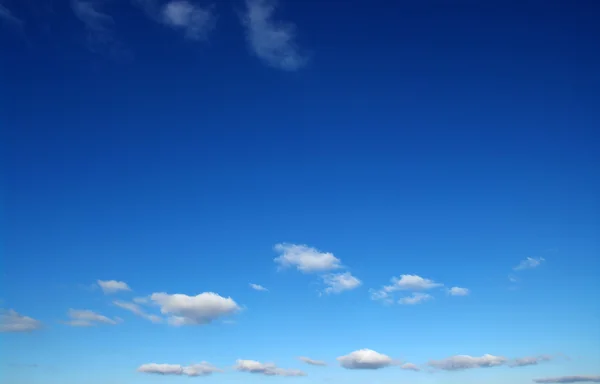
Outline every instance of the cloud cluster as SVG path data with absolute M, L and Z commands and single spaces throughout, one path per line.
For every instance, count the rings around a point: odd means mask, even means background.
M 251 360 L 244 360 L 238 359 L 234 368 L 238 371 L 264 375 L 269 376 L 306 376 L 306 373 L 300 370 L 290 369 L 285 369 L 277 367 L 274 363 L 262 363 L 257 361 Z
M 115 325 L 122 320 L 119 318 L 111 319 L 105 316 L 90 310 L 81 310 L 69 309 L 68 314 L 69 320 L 64 322 L 64 324 L 77 327 L 88 327 L 97 325 L 102 324 Z
M 576 376 L 567 376 L 548 378 L 534 379 L 533 381 L 537 383 L 572 383 L 589 382 L 600 383 L 600 375 L 592 376 L 578 375 Z
M 431 279 L 425 278 L 418 275 L 404 274 L 399 277 L 391 278 L 390 283 L 377 290 L 370 289 L 371 300 L 381 301 L 387 304 L 392 304 L 396 301 L 394 297 L 394 293 L 400 291 L 413 291 L 412 295 L 401 297 L 396 303 L 407 305 L 413 305 L 422 303 L 433 299 L 433 295 L 422 292 L 438 288 L 445 286 L 444 285 Z M 470 294 L 470 289 L 455 286 L 447 289 L 447 293 L 452 296 L 465 296 Z
M 341 366 L 347 369 L 367 369 L 371 370 L 384 368 L 393 364 L 393 360 L 389 356 L 382 354 L 370 349 L 361 349 L 356 351 L 352 352 L 347 355 L 338 357 L 337 360 Z
M 181 375 L 194 377 L 195 376 L 207 376 L 213 373 L 222 371 L 211 364 L 207 362 L 199 362 L 201 363 L 184 366 L 172 364 L 158 364 L 154 363 L 144 364 L 138 367 L 137 371 L 143 373 L 163 375 Z
M 7 310 L 1 309 L 0 312 L 0 332 L 29 332 L 40 329 L 42 327 L 42 323 L 39 321 L 30 317 L 22 315 L 12 309 Z
M 128 284 L 122 281 L 110 280 L 102 281 L 104 280 L 97 280 L 97 284 L 102 290 L 106 294 L 112 294 L 123 291 L 132 291 Z
M 235 301 L 230 297 L 226 298 L 212 292 L 205 292 L 194 296 L 190 296 L 183 294 L 169 294 L 162 292 L 160 293 L 154 293 L 150 296 L 150 300 L 160 307 L 161 313 L 169 316 L 168 320 L 169 324 L 177 326 L 186 325 L 201 325 L 208 324 L 218 318 L 236 313 L 241 309 Z
M 116 300 L 117 301 L 113 301 L 113 304 L 121 308 L 129 311 L 140 317 L 141 317 L 154 323 L 160 323 L 164 320 L 160 316 L 149 314 L 141 308 L 138 304 L 134 303 Z
M 246 0 L 246 11 L 242 19 L 242 21 L 246 29 L 247 40 L 253 53 L 269 66 L 283 70 L 294 71 L 304 66 L 307 62 L 307 57 L 300 53 L 295 41 L 296 35 L 296 26 L 288 22 L 277 22 L 272 18 L 277 6 L 276 0 Z

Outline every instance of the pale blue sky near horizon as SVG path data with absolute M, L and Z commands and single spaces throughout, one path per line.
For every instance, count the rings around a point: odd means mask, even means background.
M 599 86 L 600 5 L 587 1 L 477 3 L 468 1 L 319 1 L 313 0 L 171 1 L 0 0 L 0 126 L 3 155 L 0 302 L 0 381 L 10 384 L 109 384 L 176 383 L 184 379 L 210 383 L 272 383 L 481 384 L 600 381 L 600 252 Z M 224 371 L 189 378 L 189 366 L 205 361 Z M 167 374 L 149 363 L 178 365 L 181 370 Z M 348 369 L 361 355 L 370 369 Z M 325 362 L 326 366 L 306 364 L 299 356 Z M 516 364 L 529 357 L 538 364 Z

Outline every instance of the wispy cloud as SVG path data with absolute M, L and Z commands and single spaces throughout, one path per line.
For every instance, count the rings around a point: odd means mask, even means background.
M 254 54 L 269 66 L 283 70 L 294 71 L 299 69 L 307 64 L 307 57 L 299 52 L 299 49 L 295 41 L 296 37 L 296 27 L 293 23 L 287 22 L 275 21 L 273 15 L 277 7 L 276 0 L 246 0 L 246 11 L 242 18 L 243 23 L 246 29 L 247 39 L 251 49 Z
M 410 290 L 415 291 L 424 291 L 439 287 L 443 287 L 443 283 L 438 283 L 430 279 L 421 277 L 422 276 L 405 274 L 398 277 L 394 277 L 390 280 L 391 284 L 383 286 L 380 290 L 370 290 L 371 298 L 373 300 L 381 301 L 388 304 L 394 303 L 393 292 Z M 415 304 L 422 301 L 433 298 L 430 295 L 414 293 L 411 297 L 406 297 L 400 300 L 400 304 Z
M 211 364 L 207 362 L 200 362 L 200 363 L 187 366 L 172 364 L 160 364 L 152 363 L 144 364 L 138 367 L 137 371 L 142 373 L 164 375 L 174 375 L 195 377 L 196 376 L 207 376 L 213 373 L 222 371 Z
M 160 323 L 164 320 L 159 316 L 146 313 L 140 306 L 135 303 L 128 302 L 116 300 L 117 301 L 113 301 L 113 304 L 121 308 L 129 311 L 140 317 L 141 317 L 154 323 Z
M 268 289 L 258 284 L 250 283 L 249 286 L 253 289 L 257 291 L 268 291 Z
M 2 309 L 0 312 L 0 332 L 29 332 L 40 329 L 42 327 L 42 323 L 39 321 L 30 317 L 22 315 L 15 311 L 11 309 L 7 310 Z
M 458 355 L 440 360 L 433 360 L 428 362 L 429 366 L 437 369 L 451 371 L 456 371 L 477 368 L 485 368 L 506 365 L 507 359 L 501 356 L 495 356 L 488 354 L 479 357 L 474 357 L 467 355 Z
M 128 284 L 122 281 L 110 280 L 102 281 L 104 280 L 98 280 L 97 283 L 102 290 L 105 294 L 111 294 L 116 293 L 122 291 L 132 291 Z
M 111 319 L 105 316 L 90 310 L 81 310 L 69 309 L 68 314 L 70 320 L 64 322 L 64 324 L 76 327 L 87 327 L 94 326 L 100 324 L 116 325 L 118 323 L 122 321 L 120 318 Z
M 307 364 L 315 366 L 325 366 L 328 364 L 324 361 L 316 360 L 306 357 L 301 357 L 297 358 L 301 361 L 302 361 Z
M 71 0 L 71 7 L 76 17 L 84 24 L 87 31 L 87 43 L 90 50 L 95 53 L 107 53 L 112 56 L 122 58 L 130 55 L 129 53 L 117 39 L 114 30 L 114 19 L 106 13 L 101 10 L 105 0 Z
M 410 305 L 414 305 L 422 303 L 433 299 L 433 296 L 430 295 L 425 293 L 416 292 L 409 296 L 401 298 L 398 302 L 399 304 Z
M 470 294 L 470 290 L 466 288 L 458 287 L 452 287 L 448 289 L 448 294 L 452 296 L 466 296 Z
M 400 366 L 401 369 L 405 370 L 409 370 L 417 372 L 421 370 L 418 366 L 412 363 L 405 363 Z
M 528 257 L 526 259 L 521 261 L 518 265 L 513 268 L 513 270 L 518 271 L 526 269 L 529 269 L 536 268 L 542 264 L 545 260 L 543 257 L 536 258 Z
M 19 26 L 23 23 L 22 20 L 13 15 L 13 14 L 10 10 L 0 3 L 0 21 L 5 22 L 12 25 L 19 25 Z
M 327 294 L 335 294 L 340 293 L 344 291 L 355 289 L 362 285 L 361 281 L 349 272 L 343 272 L 345 273 L 327 274 L 322 277 L 323 281 L 327 287 L 325 288 L 324 292 Z
M 526 366 L 537 365 L 542 362 L 546 362 L 552 360 L 552 357 L 547 355 L 543 355 L 541 356 L 525 357 L 521 358 L 517 358 L 509 362 L 508 365 L 511 367 L 521 367 Z
M 567 376 L 548 378 L 534 379 L 533 381 L 536 383 L 573 383 L 588 382 L 592 382 L 596 383 L 600 382 L 600 375 L 589 376 L 585 375 L 579 375 L 575 376 Z
M 269 376 L 306 376 L 306 373 L 300 370 L 279 368 L 273 363 L 262 363 L 258 361 L 250 360 L 246 360 L 238 359 L 234 368 L 238 371 L 264 375 Z

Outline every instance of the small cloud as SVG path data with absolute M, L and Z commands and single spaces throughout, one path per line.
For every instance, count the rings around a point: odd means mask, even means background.
M 186 37 L 193 40 L 205 40 L 210 32 L 215 28 L 216 22 L 215 16 L 209 8 L 203 8 L 184 0 L 175 0 L 166 4 L 162 10 L 162 17 L 163 23 L 176 29 L 180 29 L 184 31 Z
M 419 367 L 412 363 L 406 363 L 400 366 L 400 368 L 404 370 L 409 370 L 418 372 L 420 369 Z
M 467 355 L 457 355 L 445 359 L 431 361 L 427 364 L 431 367 L 443 370 L 454 371 L 478 368 L 483 368 L 499 366 L 506 364 L 507 359 L 503 357 L 487 354 L 480 357 L 474 357 Z
M 589 382 L 593 382 L 595 383 L 600 382 L 600 375 L 592 376 L 580 375 L 575 376 L 566 376 L 550 378 L 534 379 L 533 381 L 537 383 L 572 383 Z
M 41 322 L 30 317 L 22 315 L 12 309 L 6 310 L 0 308 L 0 332 L 5 332 L 9 333 L 16 332 L 29 332 L 40 329 L 42 326 Z
M 268 291 L 268 289 L 258 284 L 250 283 L 249 286 L 253 289 L 257 291 Z
M 87 40 L 88 46 L 91 51 L 96 53 L 107 50 L 110 55 L 122 57 L 129 55 L 116 38 L 114 31 L 114 19 L 107 14 L 101 11 L 102 0 L 71 0 L 71 7 L 74 14 L 85 26 L 88 33 Z
M 69 321 L 64 322 L 64 324 L 77 327 L 87 327 L 94 326 L 100 324 L 104 324 L 115 325 L 123 320 L 119 318 L 111 319 L 105 316 L 90 310 L 81 310 L 69 309 L 68 313 Z
M 146 313 L 140 306 L 134 303 L 116 300 L 117 301 L 113 301 L 113 304 L 123 309 L 130 311 L 136 315 L 146 319 L 154 323 L 160 323 L 164 320 L 159 316 Z
M 101 281 L 103 280 L 97 280 L 97 283 L 105 294 L 111 294 L 116 293 L 122 291 L 131 291 L 131 288 L 125 282 L 113 280 Z
M 361 281 L 349 272 L 344 272 L 346 273 L 329 274 L 322 276 L 324 282 L 327 287 L 324 292 L 328 294 L 335 293 L 333 294 L 344 292 L 342 291 L 351 290 L 357 288 L 362 285 Z
M 410 296 L 404 297 L 399 300 L 398 302 L 399 304 L 410 305 L 414 305 L 422 303 L 425 301 L 432 300 L 433 296 L 430 295 L 425 293 L 414 293 Z
M 226 298 L 212 292 L 205 292 L 194 296 L 190 296 L 183 294 L 154 293 L 149 297 L 154 303 L 160 306 L 162 314 L 166 314 L 171 315 L 168 320 L 169 324 L 176 326 L 189 325 L 202 325 L 210 323 L 218 318 L 236 313 L 241 309 L 235 301 L 230 297 Z
M 518 281 L 517 277 L 513 275 L 509 275 L 508 278 L 508 280 L 512 283 L 517 283 Z
M 281 243 L 275 245 L 274 250 L 281 255 L 274 259 L 275 263 L 279 264 L 281 268 L 294 267 L 298 270 L 304 273 L 322 272 L 342 268 L 341 261 L 331 253 L 326 252 L 322 252 L 306 245 L 299 245 L 293 244 Z
M 539 364 L 540 362 L 544 362 L 552 360 L 552 357 L 547 355 L 541 355 L 543 356 L 530 357 L 518 358 L 514 359 L 507 364 L 511 367 L 519 367 L 535 365 Z
M 301 357 L 297 358 L 301 361 L 302 361 L 307 364 L 317 366 L 326 366 L 327 364 L 326 362 L 318 360 L 314 360 L 310 358 L 306 357 Z
M 296 26 L 292 23 L 273 20 L 273 15 L 277 7 L 276 0 L 246 0 L 246 11 L 242 19 L 243 24 L 246 29 L 247 40 L 253 53 L 260 59 L 268 65 L 275 68 L 290 71 L 294 71 L 299 69 L 307 63 L 307 57 L 300 53 L 295 41 L 296 35 Z
M 405 290 L 420 291 L 429 290 L 434 288 L 443 286 L 443 284 L 434 281 L 417 275 L 402 275 L 399 277 L 394 277 L 390 280 L 392 284 L 384 286 L 378 290 L 370 290 L 372 300 L 382 301 L 391 305 L 394 301 L 392 295 L 393 292 Z M 422 296 L 413 294 L 413 297 L 419 297 L 422 299 L 426 299 L 430 295 Z
M 138 367 L 137 371 L 143 373 L 163 375 L 181 375 L 193 377 L 198 376 L 207 376 L 213 373 L 222 371 L 211 364 L 207 362 L 201 362 L 201 363 L 184 366 L 172 364 L 158 364 L 154 363 L 144 364 Z
M 535 258 L 527 257 L 526 259 L 521 261 L 517 266 L 513 268 L 513 270 L 518 271 L 526 269 L 530 269 L 535 268 L 541 265 L 545 260 L 543 257 Z
M 238 359 L 234 368 L 238 371 L 264 375 L 269 376 L 306 376 L 306 373 L 300 370 L 290 369 L 285 369 L 277 367 L 274 363 L 262 363 L 257 361 L 251 360 L 244 360 Z
M 350 369 L 368 369 L 373 370 L 387 367 L 393 364 L 393 360 L 388 356 L 369 349 L 362 349 L 353 352 L 347 355 L 338 357 L 337 360 L 343 368 Z
M 466 288 L 457 287 L 453 287 L 449 289 L 448 290 L 448 294 L 452 296 L 466 296 L 470 294 L 470 290 Z

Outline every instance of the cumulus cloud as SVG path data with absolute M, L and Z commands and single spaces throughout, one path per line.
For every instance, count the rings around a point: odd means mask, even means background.
M 314 360 L 310 358 L 306 357 L 301 357 L 297 358 L 301 361 L 302 361 L 307 364 L 317 366 L 326 366 L 327 364 L 326 362 L 318 360 Z
M 12 309 L 7 310 L 1 309 L 0 312 L 0 332 L 29 332 L 40 329 L 42 327 L 42 323 L 39 321 L 30 317 L 22 315 Z
M 337 359 L 341 366 L 347 369 L 378 369 L 393 365 L 393 360 L 388 356 L 369 349 L 362 349 L 352 352 L 347 355 L 338 357 Z
M 448 290 L 448 294 L 452 296 L 465 296 L 470 294 L 470 290 L 466 288 L 457 287 L 453 287 L 449 289 Z
M 530 269 L 535 268 L 541 265 L 545 260 L 543 257 L 535 258 L 527 257 L 526 259 L 521 261 L 518 265 L 513 268 L 513 270 L 517 271 L 526 269 Z
M 405 363 L 400 366 L 401 369 L 406 370 L 416 371 L 416 372 L 420 371 L 420 368 L 416 365 L 412 363 Z
M 592 376 L 579 375 L 575 376 L 564 376 L 560 377 L 548 378 L 534 379 L 533 381 L 537 383 L 570 383 L 589 382 L 593 382 L 595 383 L 600 382 L 600 375 Z
M 300 53 L 295 41 L 296 35 L 296 26 L 288 22 L 274 21 L 273 15 L 277 7 L 276 0 L 246 0 L 246 10 L 242 20 L 246 30 L 247 39 L 251 49 L 255 55 L 269 66 L 283 70 L 294 71 L 299 69 L 307 63 L 307 57 Z
M 194 296 L 190 296 L 183 294 L 169 294 L 163 292 L 159 293 L 154 293 L 149 297 L 153 302 L 160 306 L 161 313 L 165 314 L 170 316 L 168 320 L 171 325 L 179 326 L 184 325 L 201 325 L 208 324 L 220 317 L 233 314 L 240 310 L 238 304 L 230 297 L 226 298 L 212 292 L 205 292 Z
M 306 376 L 306 373 L 300 370 L 290 369 L 285 369 L 277 367 L 274 363 L 262 363 L 257 361 L 251 360 L 244 360 L 238 359 L 234 368 L 239 371 L 252 373 L 265 375 L 270 376 Z
M 128 284 L 122 281 L 110 280 L 102 281 L 104 280 L 97 280 L 97 283 L 102 290 L 106 294 L 113 294 L 122 291 L 132 291 Z
M 421 293 L 417 292 L 418 293 L 414 293 L 410 296 L 405 297 L 401 298 L 398 302 L 399 304 L 410 305 L 414 305 L 422 303 L 425 301 L 432 300 L 433 296 L 430 295 L 425 293 Z
M 552 356 L 543 355 L 541 356 L 530 357 L 518 358 L 514 359 L 507 364 L 511 367 L 520 367 L 525 366 L 536 365 L 540 363 L 540 362 L 544 362 L 552 360 Z
M 187 38 L 195 40 L 205 40 L 210 32 L 215 28 L 216 20 L 210 8 L 203 8 L 197 5 L 191 3 L 185 0 L 175 0 L 168 3 L 163 7 L 162 14 L 162 19 L 165 24 L 174 28 L 182 30 Z
M 333 293 L 340 293 L 347 290 L 351 290 L 359 287 L 362 283 L 359 279 L 354 276 L 349 272 L 344 272 L 346 273 L 329 274 L 322 276 L 324 283 L 327 287 L 324 292 L 328 294 Z
M 434 288 L 443 286 L 443 284 L 434 281 L 417 275 L 402 275 L 399 277 L 394 277 L 390 280 L 392 284 L 384 286 L 378 290 L 370 290 L 372 300 L 376 300 L 385 302 L 389 304 L 393 303 L 392 293 L 398 291 L 410 290 L 415 291 L 420 291 L 429 290 Z M 399 303 L 408 304 L 415 304 L 421 301 L 432 298 L 430 295 L 413 294 L 411 301 L 411 297 L 402 298 Z M 416 302 L 410 302 L 413 300 L 420 300 Z
M 119 318 L 111 319 L 105 316 L 90 310 L 81 310 L 69 309 L 68 313 L 69 321 L 64 322 L 65 324 L 73 326 L 81 327 L 85 327 L 94 326 L 99 324 L 103 324 L 116 325 L 120 320 Z
M 268 289 L 258 284 L 250 283 L 249 286 L 253 289 L 259 291 L 268 291 Z
M 294 267 L 301 272 L 306 273 L 322 272 L 342 268 L 341 261 L 331 253 L 326 252 L 322 252 L 306 245 L 299 245 L 293 244 L 282 243 L 274 245 L 274 250 L 281 255 L 273 260 L 279 264 L 281 268 Z
M 113 304 L 119 307 L 129 311 L 136 315 L 148 320 L 154 323 L 161 323 L 163 319 L 159 316 L 146 313 L 140 306 L 134 303 L 116 300 L 117 301 L 113 301 Z
M 197 364 L 194 364 L 187 366 L 172 364 L 158 364 L 154 363 L 144 364 L 138 367 L 137 371 L 143 373 L 163 375 L 205 376 L 211 375 L 213 373 L 222 371 L 211 364 L 203 361 Z
M 487 354 L 480 357 L 474 357 L 467 355 L 458 355 L 440 360 L 433 360 L 427 363 L 428 365 L 434 368 L 450 371 L 454 371 L 478 368 L 483 368 L 499 366 L 503 365 L 507 363 L 507 359 L 503 357 Z

